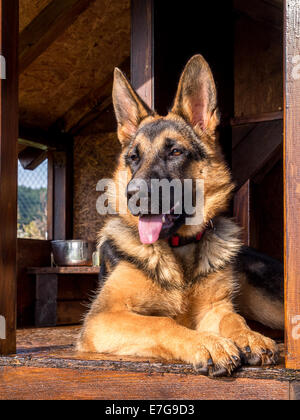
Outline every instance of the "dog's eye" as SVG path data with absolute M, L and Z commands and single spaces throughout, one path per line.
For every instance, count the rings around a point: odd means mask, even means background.
M 130 157 L 131 161 L 135 162 L 139 160 L 139 158 L 138 154 L 132 154 Z
M 182 153 L 182 151 L 178 149 L 173 149 L 170 154 L 175 157 L 180 156 Z

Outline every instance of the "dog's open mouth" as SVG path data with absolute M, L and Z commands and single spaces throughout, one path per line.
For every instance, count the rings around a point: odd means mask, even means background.
M 139 224 L 138 224 L 140 240 L 143 244 L 153 244 L 162 236 L 167 238 L 168 234 L 174 226 L 177 221 L 181 218 L 181 215 L 175 215 L 173 210 L 170 214 L 148 215 L 143 215 L 139 216 Z

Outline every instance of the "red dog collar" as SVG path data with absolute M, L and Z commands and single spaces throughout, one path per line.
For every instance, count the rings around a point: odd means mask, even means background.
M 176 234 L 171 237 L 168 239 L 169 245 L 173 248 L 181 247 L 189 244 L 194 243 L 200 242 L 205 232 L 208 228 L 213 229 L 214 229 L 213 221 L 211 219 L 210 221 L 203 231 L 199 232 L 196 236 L 190 237 L 181 237 L 180 235 Z

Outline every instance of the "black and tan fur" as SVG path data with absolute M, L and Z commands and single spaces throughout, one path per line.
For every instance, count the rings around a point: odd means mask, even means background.
M 138 218 L 130 213 L 111 217 L 100 233 L 101 257 L 101 275 L 105 278 L 85 320 L 77 347 L 81 351 L 162 358 L 192 363 L 200 373 L 216 376 L 229 374 L 244 362 L 252 364 L 271 364 L 276 360 L 277 345 L 270 339 L 252 331 L 238 312 L 243 313 L 272 327 L 282 327 L 282 304 L 279 298 L 270 294 L 264 286 L 259 287 L 259 277 L 267 261 L 254 262 L 241 252 L 240 230 L 232 220 L 222 215 L 227 208 L 233 189 L 230 173 L 224 161 L 217 139 L 216 129 L 219 124 L 216 88 L 210 68 L 200 55 L 191 58 L 182 75 L 172 111 L 165 117 L 160 117 L 145 105 L 119 70 L 115 71 L 113 98 L 118 125 L 118 136 L 123 148 L 115 175 L 116 181 L 119 171 L 127 171 L 129 179 L 158 177 L 204 179 L 205 191 L 204 222 L 202 226 L 188 226 L 181 224 L 175 227 L 177 233 L 184 237 L 192 237 L 205 228 L 209 221 L 213 219 L 213 228 L 207 229 L 200 242 L 172 249 L 166 240 L 161 239 L 152 245 L 141 245 L 137 228 Z M 125 194 L 127 186 L 125 182 L 116 195 Z M 238 263 L 239 252 L 243 259 Z

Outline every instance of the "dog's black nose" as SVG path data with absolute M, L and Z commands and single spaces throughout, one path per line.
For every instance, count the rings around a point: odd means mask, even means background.
M 139 194 L 139 198 L 145 197 L 148 196 L 148 192 L 147 183 L 142 179 L 134 179 L 130 181 L 127 187 L 127 196 L 129 200 L 133 195 L 138 194 Z

